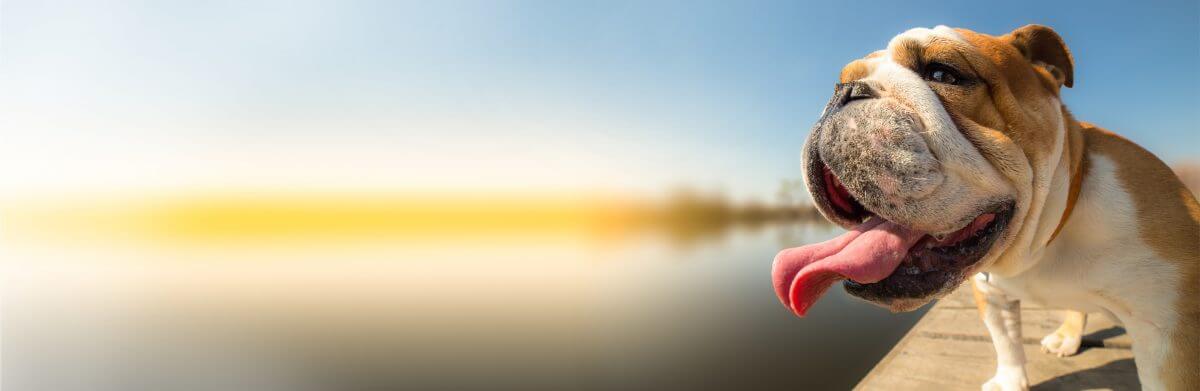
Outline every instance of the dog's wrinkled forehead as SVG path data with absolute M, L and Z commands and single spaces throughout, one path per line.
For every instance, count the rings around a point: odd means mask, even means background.
M 1063 126 L 1059 94 L 1061 86 L 1070 86 L 1073 81 L 1073 65 L 1066 47 L 1054 32 L 1042 26 L 1027 26 L 1002 36 L 993 36 L 964 29 L 939 26 L 934 28 L 914 28 L 892 38 L 886 48 L 849 63 L 841 71 L 840 82 L 862 81 L 874 88 L 877 96 L 898 100 L 918 113 L 929 130 L 950 130 L 952 124 L 943 112 L 952 112 L 970 125 L 963 132 L 977 134 L 1001 134 L 1010 139 L 1001 142 L 1019 142 L 1026 159 L 1039 160 L 1055 156 L 1056 138 Z M 949 84 L 930 81 L 930 69 L 953 69 L 958 82 Z M 995 157 L 1004 161 L 1019 157 Z
M 842 70 L 839 79 L 841 83 L 867 78 L 878 70 L 883 64 L 894 64 L 915 72 L 934 55 L 938 54 L 947 55 L 954 55 L 950 51 L 970 49 L 970 45 L 958 31 L 945 26 L 938 26 L 932 29 L 926 28 L 913 28 L 892 38 L 885 49 L 873 52 L 861 59 L 856 60 L 846 65 Z

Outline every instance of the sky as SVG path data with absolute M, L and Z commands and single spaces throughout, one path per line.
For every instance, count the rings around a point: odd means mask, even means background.
M 910 28 L 945 25 L 999 35 L 1031 22 L 1052 26 L 1063 36 L 1075 58 L 1075 88 L 1064 91 L 1064 100 L 1076 117 L 1124 134 L 1170 162 L 1200 159 L 1200 3 L 1193 1 L 1129 4 L 1089 1 L 930 2 L 627 2 L 155 1 L 6 1 L 0 3 L 0 151 L 0 191 L 15 193 L 161 190 L 166 189 L 271 189 L 654 194 L 681 185 L 720 190 L 738 199 L 771 199 L 782 180 L 800 178 L 800 146 L 830 94 L 842 65 L 884 46 L 890 38 Z

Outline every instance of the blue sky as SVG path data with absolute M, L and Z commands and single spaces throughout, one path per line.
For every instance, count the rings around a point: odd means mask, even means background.
M 799 178 L 799 149 L 845 63 L 884 46 L 891 37 L 911 27 L 954 26 L 998 35 L 1032 22 L 1053 26 L 1065 39 L 1076 59 L 1075 88 L 1065 91 L 1065 101 L 1077 117 L 1122 133 L 1171 161 L 1200 157 L 1200 5 L 1194 1 L 1128 4 L 1086 1 L 977 3 L 939 2 L 613 2 L 258 2 L 75 2 L 5 1 L 0 8 L 0 123 L 10 141 L 2 152 L 15 161 L 5 169 L 6 186 L 45 188 L 107 186 L 120 188 L 256 186 L 514 191 L 531 190 L 656 192 L 678 184 L 724 189 L 738 198 L 770 198 L 782 178 Z

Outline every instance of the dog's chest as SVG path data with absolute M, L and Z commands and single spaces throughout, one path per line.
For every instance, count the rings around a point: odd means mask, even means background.
M 1071 309 L 1090 312 L 1103 310 L 1096 302 L 1093 289 L 1089 289 L 1088 284 L 1082 284 L 1078 278 L 1087 272 L 1057 265 L 1053 268 L 1036 267 L 1016 277 L 1007 277 L 991 276 L 990 280 L 1006 294 L 1012 298 L 1049 307 Z
M 994 278 L 997 286 L 1015 298 L 1037 302 L 1048 306 L 1087 311 L 1107 310 L 1115 314 L 1128 316 L 1138 311 L 1140 317 L 1161 318 L 1161 314 L 1168 312 L 1178 291 L 1175 286 L 1178 273 L 1170 263 L 1162 261 L 1140 238 L 1132 200 L 1116 179 L 1112 160 L 1100 155 L 1093 155 L 1091 172 L 1084 183 L 1078 204 L 1059 236 L 1039 253 L 1033 267 L 1015 276 Z

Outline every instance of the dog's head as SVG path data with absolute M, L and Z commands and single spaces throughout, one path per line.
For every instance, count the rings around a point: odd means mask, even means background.
M 981 270 L 1016 271 L 1029 266 L 1022 264 L 1029 251 L 1047 242 L 1062 218 L 1071 171 L 1067 125 L 1072 120 L 1060 101 L 1060 88 L 1073 85 L 1073 61 L 1061 38 L 1049 27 L 1030 25 L 998 37 L 946 27 L 912 29 L 892 39 L 885 48 L 844 66 L 836 90 L 804 146 L 805 179 L 816 205 L 824 216 L 843 227 L 863 230 L 870 219 L 887 222 L 915 234 L 907 253 L 886 278 L 868 283 L 846 279 L 845 286 L 850 293 L 898 311 L 913 309 L 957 287 L 965 278 Z

